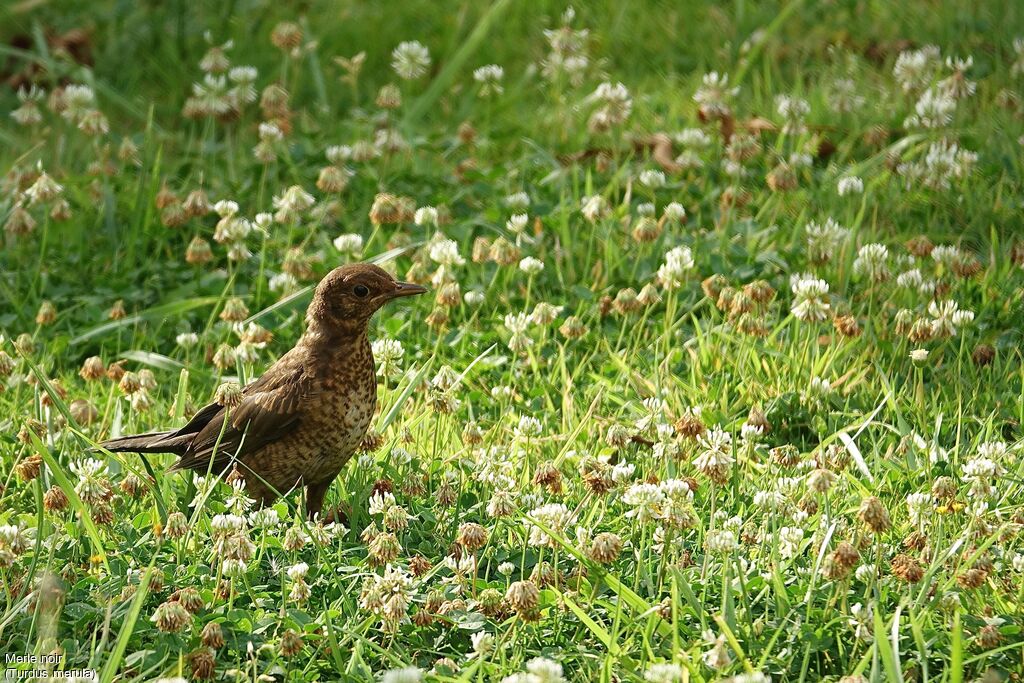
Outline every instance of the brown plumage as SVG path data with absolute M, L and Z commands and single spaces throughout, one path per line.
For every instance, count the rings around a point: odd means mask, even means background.
M 392 299 L 426 292 L 424 287 L 395 281 L 385 270 L 370 264 L 353 264 L 336 268 L 319 283 L 307 312 L 307 330 L 295 345 L 257 380 L 243 388 L 241 404 L 231 410 L 214 403 L 201 408 L 181 429 L 112 439 L 100 445 L 111 452 L 173 453 L 179 456 L 171 471 L 186 470 L 219 474 L 235 466 L 245 479 L 247 493 L 262 505 L 297 487 L 305 485 L 307 510 L 311 517 L 321 512 L 325 492 L 364 437 L 376 409 L 375 367 L 368 335 L 368 321 L 379 308 Z

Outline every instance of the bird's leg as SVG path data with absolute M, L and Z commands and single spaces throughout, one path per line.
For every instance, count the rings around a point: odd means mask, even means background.
M 333 481 L 329 479 L 317 484 L 311 484 L 306 486 L 306 504 L 307 516 L 311 519 L 322 514 L 323 502 L 327 490 Z

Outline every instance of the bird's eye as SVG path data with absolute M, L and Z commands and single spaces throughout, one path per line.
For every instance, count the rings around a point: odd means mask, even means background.
M 365 285 L 359 284 L 354 287 L 354 293 L 357 297 L 361 298 L 365 298 L 369 293 L 369 289 Z

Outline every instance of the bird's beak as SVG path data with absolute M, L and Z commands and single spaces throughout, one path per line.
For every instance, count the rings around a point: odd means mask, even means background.
M 418 295 L 428 292 L 427 288 L 416 284 L 403 282 L 396 282 L 396 288 L 389 296 L 389 298 L 395 298 Z

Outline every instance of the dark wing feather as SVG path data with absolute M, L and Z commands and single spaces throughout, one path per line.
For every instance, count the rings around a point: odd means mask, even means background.
M 205 472 L 213 459 L 212 471 L 218 473 L 227 468 L 234 459 L 243 459 L 247 455 L 285 436 L 298 426 L 305 405 L 315 394 L 315 382 L 296 355 L 286 354 L 260 378 L 244 389 L 242 402 L 228 413 L 215 403 L 205 407 L 181 430 L 191 430 L 194 434 L 188 448 L 171 470 L 190 469 Z M 225 426 L 225 415 L 229 420 Z

